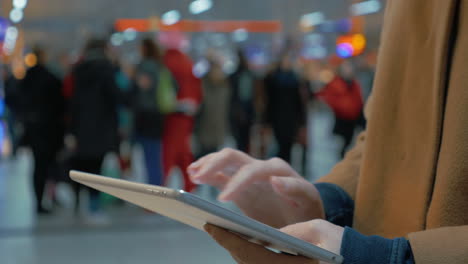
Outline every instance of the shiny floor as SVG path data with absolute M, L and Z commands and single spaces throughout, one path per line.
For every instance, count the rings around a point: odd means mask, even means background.
M 106 210 L 111 222 L 104 226 L 92 226 L 87 224 L 80 218 L 75 216 L 72 211 L 71 190 L 65 185 L 59 187 L 62 207 L 49 216 L 36 217 L 33 211 L 31 180 L 32 161 L 28 151 L 21 151 L 15 159 L 4 160 L 0 162 L 0 264 L 50 264 L 113 263 L 117 264 L 152 263 L 234 263 L 227 252 L 213 242 L 205 233 L 183 225 L 158 215 L 149 214 L 138 208 L 128 204 L 112 206 Z M 339 143 L 330 133 L 332 124 L 331 114 L 324 110 L 310 116 L 309 138 L 312 142 L 308 159 L 309 168 L 307 177 L 311 180 L 327 173 L 337 160 L 336 154 Z M 210 188 L 204 187 L 199 190 L 199 195 L 210 200 L 215 200 Z M 170 185 L 175 187 L 180 184 L 177 176 Z

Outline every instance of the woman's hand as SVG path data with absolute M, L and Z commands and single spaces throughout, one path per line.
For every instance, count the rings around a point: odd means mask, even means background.
M 189 166 L 188 171 L 194 183 L 212 185 L 222 190 L 219 199 L 223 201 L 232 201 L 248 216 L 271 226 L 278 228 L 292 224 L 318 218 L 324 218 L 324 210 L 320 196 L 315 186 L 302 178 L 283 160 L 276 158 L 266 161 L 254 159 L 242 152 L 230 149 L 226 149 L 206 156 Z
M 205 230 L 223 247 L 228 250 L 232 257 L 240 264 L 310 264 L 325 263 L 310 259 L 300 256 L 292 256 L 273 252 L 259 245 L 247 241 L 233 233 L 211 225 L 206 225 Z M 340 227 L 323 220 L 313 220 L 308 222 L 300 223 L 285 227 L 281 231 L 332 252 L 339 255 L 341 246 L 344 229 Z

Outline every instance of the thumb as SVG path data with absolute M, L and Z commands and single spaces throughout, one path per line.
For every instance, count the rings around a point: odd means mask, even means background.
M 308 222 L 298 223 L 291 225 L 290 225 L 280 229 L 280 231 L 292 236 L 308 242 L 316 245 L 318 242 L 318 237 L 314 234 L 313 230 L 313 226 L 314 226 L 312 221 Z

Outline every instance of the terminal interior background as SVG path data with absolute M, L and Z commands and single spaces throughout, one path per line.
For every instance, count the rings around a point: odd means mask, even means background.
M 221 59 L 226 74 L 232 73 L 238 62 L 235 55 L 238 47 L 244 50 L 250 63 L 259 76 L 264 75 L 277 58 L 279 49 L 288 43 L 297 51 L 298 72 L 306 62 L 330 64 L 337 58 L 355 60 L 372 57 L 377 53 L 385 1 L 373 0 L 238 0 L 234 1 L 218 0 L 142 0 L 126 1 L 104 0 L 0 0 L 0 42 L 2 67 L 10 66 L 20 79 L 21 73 L 29 67 L 27 58 L 34 44 L 39 43 L 45 47 L 49 55 L 48 66 L 59 76 L 63 76 L 77 59 L 86 40 L 92 36 L 102 36 L 109 40 L 111 49 L 123 65 L 135 65 L 139 60 L 138 44 L 143 37 L 150 37 L 163 44 L 173 36 L 181 42 L 181 49 L 194 60 L 194 72 L 202 77 L 206 69 L 206 53 L 216 52 Z M 234 263 L 227 253 L 202 232 L 129 204 L 113 201 L 106 205 L 105 210 L 109 218 L 109 224 L 96 226 L 87 224 L 74 214 L 72 189 L 65 183 L 58 183 L 55 190 L 58 204 L 51 215 L 37 216 L 34 210 L 32 183 L 33 162 L 30 149 L 21 146 L 13 156 L 3 95 L 0 93 L 0 264 L 105 263 Z M 297 144 L 293 147 L 291 165 L 312 182 L 327 173 L 340 158 L 341 139 L 332 133 L 334 122 L 333 112 L 324 102 L 309 102 L 307 110 L 307 149 Z M 209 28 L 195 32 L 163 32 L 155 26 L 143 32 L 130 28 L 121 31 L 115 26 L 120 19 L 139 19 L 177 25 L 180 20 L 201 21 L 221 21 L 228 24 L 237 21 L 248 23 L 268 21 L 280 26 L 270 32 L 251 32 L 241 27 L 224 32 L 213 31 Z M 132 148 L 131 180 L 145 182 L 142 148 L 137 145 Z M 206 186 L 200 186 L 195 193 L 208 200 L 234 210 L 234 205 L 216 202 L 216 191 Z M 353 35 L 364 36 L 365 44 L 357 55 L 345 48 L 355 43 L 340 43 Z M 171 172 L 169 187 L 178 188 L 182 187 L 180 170 L 176 169 Z M 259 146 L 259 129 L 253 127 L 252 146 Z M 235 147 L 235 142 L 228 132 L 222 147 Z M 272 138 L 265 158 L 275 156 L 275 144 Z M 329 75 L 331 67 L 324 67 L 318 75 Z M 302 170 L 302 160 L 306 151 L 306 169 Z M 44 203 L 51 206 L 53 202 L 45 199 Z

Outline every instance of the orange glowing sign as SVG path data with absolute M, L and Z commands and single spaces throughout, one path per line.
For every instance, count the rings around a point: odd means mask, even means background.
M 173 25 L 164 25 L 161 21 L 152 18 L 148 19 L 120 19 L 115 22 L 115 29 L 118 31 L 124 31 L 130 28 L 140 32 L 155 31 L 168 31 L 191 32 L 219 32 L 226 33 L 233 32 L 239 29 L 244 29 L 248 32 L 257 33 L 276 33 L 282 31 L 283 26 L 281 22 L 276 20 L 264 21 L 253 21 L 249 20 L 243 21 L 206 21 L 182 20 Z

